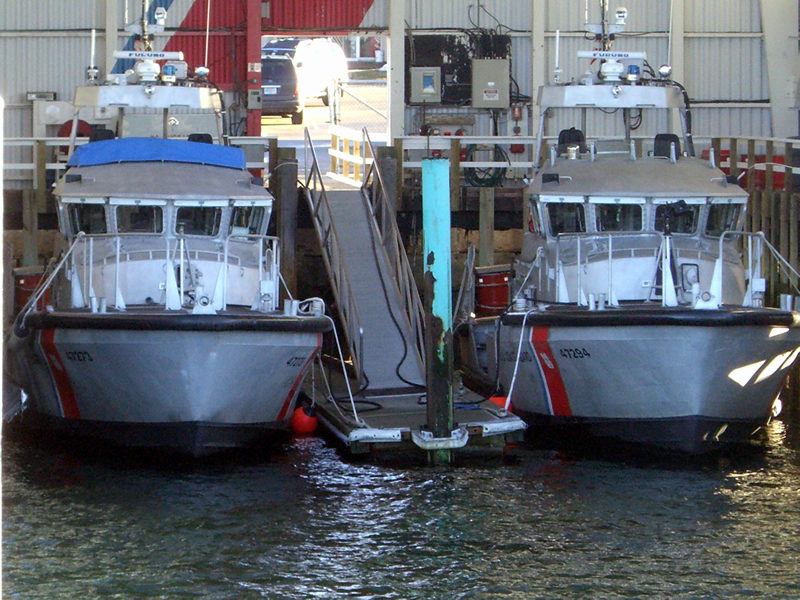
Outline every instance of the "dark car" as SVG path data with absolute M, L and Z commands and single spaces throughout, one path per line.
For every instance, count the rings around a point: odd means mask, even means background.
M 290 116 L 293 124 L 303 124 L 304 98 L 299 87 L 297 73 L 291 57 L 284 55 L 271 55 L 262 58 L 262 115 Z
M 329 38 L 279 38 L 269 40 L 262 48 L 262 58 L 286 56 L 291 58 L 297 72 L 301 94 L 305 99 L 312 98 L 320 98 L 327 107 L 329 103 L 328 92 L 330 85 L 336 86 L 348 81 L 348 65 L 346 56 L 341 46 Z

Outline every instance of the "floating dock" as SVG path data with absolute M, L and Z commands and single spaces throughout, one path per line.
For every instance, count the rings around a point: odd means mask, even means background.
M 304 395 L 312 401 L 321 425 L 353 454 L 407 451 L 423 452 L 480 448 L 494 452 L 502 451 L 507 441 L 519 440 L 526 427 L 523 421 L 500 406 L 453 382 L 453 428 L 448 437 L 433 437 L 429 424 L 422 327 L 423 315 L 418 293 L 402 246 L 392 210 L 382 203 L 382 194 L 366 186 L 360 189 L 329 191 L 307 188 L 306 194 L 336 301 L 344 338 L 340 343 L 348 355 L 347 380 L 341 370 L 317 365 L 304 384 Z

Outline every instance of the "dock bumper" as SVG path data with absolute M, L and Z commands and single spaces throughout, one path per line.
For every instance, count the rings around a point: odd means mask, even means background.
M 375 428 L 365 427 L 363 428 L 358 428 L 350 432 L 348 436 L 348 441 L 350 444 L 355 443 L 373 442 L 380 443 L 398 442 L 402 441 L 402 432 L 400 429 L 382 428 Z
M 481 427 L 483 437 L 488 437 L 498 435 L 503 435 L 516 432 L 521 432 L 527 429 L 527 424 L 518 417 L 511 415 L 511 417 L 500 421 L 484 422 L 476 425 Z
M 469 434 L 466 427 L 463 426 L 451 431 L 450 437 L 434 437 L 433 433 L 425 429 L 413 430 L 411 433 L 412 440 L 416 446 L 424 450 L 457 449 L 462 448 L 467 445 L 469 438 Z

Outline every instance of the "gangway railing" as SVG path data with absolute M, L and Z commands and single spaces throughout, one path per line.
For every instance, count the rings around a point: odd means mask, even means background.
M 351 358 L 359 383 L 364 384 L 363 357 L 364 332 L 355 297 L 354 290 L 349 278 L 343 256 L 341 243 L 337 234 L 317 158 L 307 127 L 304 134 L 306 150 L 312 159 L 305 183 L 305 194 L 321 246 L 323 259 L 330 278 L 332 290 L 344 328 Z
M 413 345 L 416 350 L 421 365 L 425 366 L 424 331 L 424 309 L 402 239 L 396 222 L 394 209 L 389 200 L 381 172 L 373 160 L 367 167 L 362 188 L 362 196 L 367 203 L 379 240 L 387 255 L 403 311 L 411 326 L 411 330 L 414 337 Z M 366 127 L 363 131 L 371 156 L 375 156 L 375 150 Z

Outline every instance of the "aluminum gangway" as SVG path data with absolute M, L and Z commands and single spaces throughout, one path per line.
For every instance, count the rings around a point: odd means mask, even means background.
M 317 234 L 360 387 L 367 395 L 421 391 L 425 386 L 425 374 L 422 325 L 424 319 L 422 305 L 379 172 L 373 163 L 368 170 L 364 185 L 361 189 L 326 190 L 314 155 L 305 193 Z
M 423 329 L 424 311 L 380 172 L 372 160 L 368 165 L 363 187 L 359 190 L 327 191 L 310 143 L 313 161 L 305 193 L 319 241 L 349 352 L 352 366 L 341 370 L 338 380 L 323 369 L 304 382 L 304 393 L 310 398 L 322 425 L 354 454 L 373 452 L 381 454 L 446 448 L 456 450 L 467 447 L 493 453 L 504 451 L 506 441 L 519 439 L 526 426 L 520 419 L 492 401 L 454 382 L 453 414 L 455 427 L 450 437 L 432 438 L 427 435 L 427 396 Z M 370 156 L 376 155 L 365 130 Z M 350 387 L 350 380 L 357 382 L 358 388 Z

